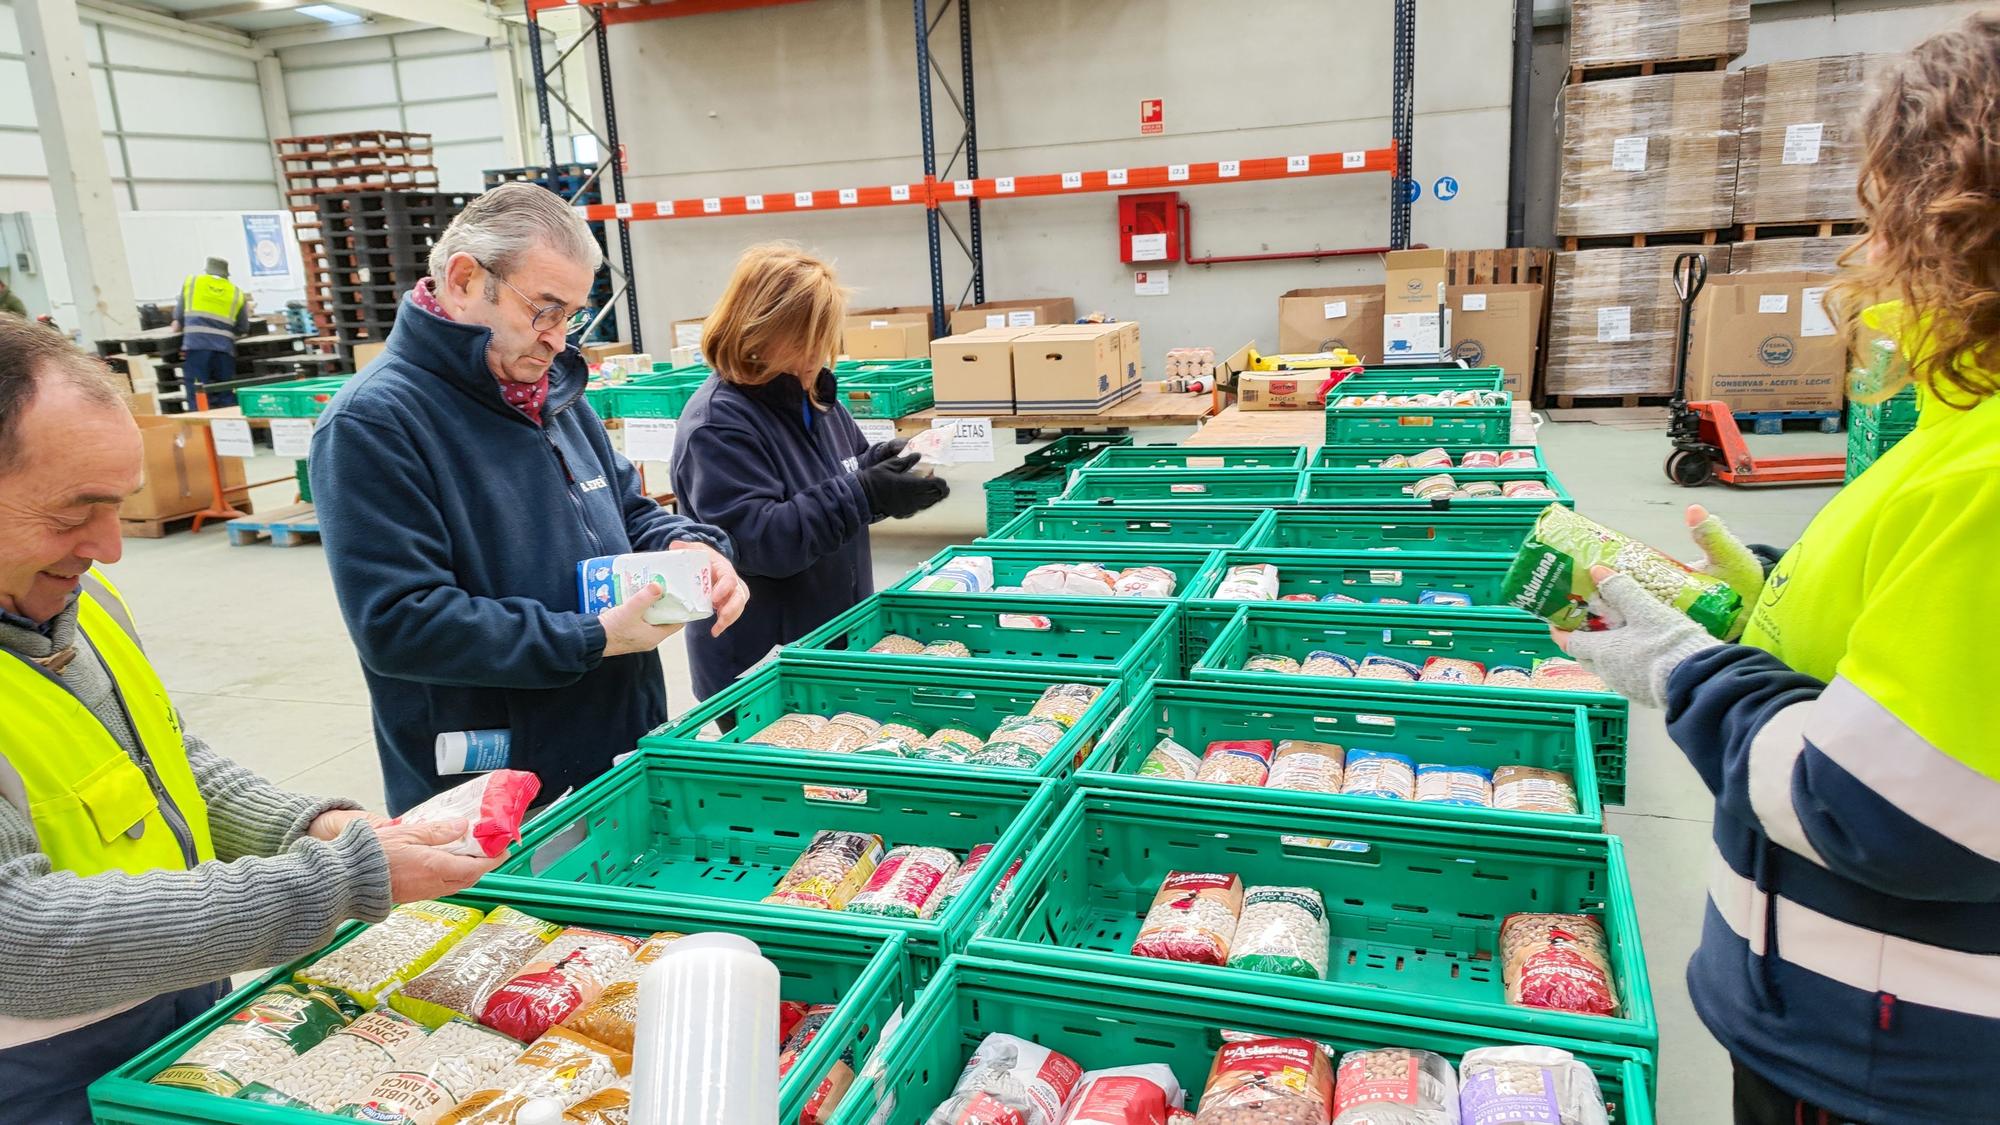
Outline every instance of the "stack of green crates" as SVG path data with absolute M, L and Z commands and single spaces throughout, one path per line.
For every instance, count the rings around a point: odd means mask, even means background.
M 1504 389 L 1504 375 L 1500 368 L 1371 367 L 1339 384 L 1328 393 L 1325 410 L 1325 443 L 1330 446 L 1409 446 L 1414 450 L 1442 444 L 1491 446 L 1508 442 L 1512 428 L 1511 399 L 1493 407 L 1339 406 L 1340 401 L 1350 396 L 1393 395 L 1467 390 L 1499 391 Z
M 1917 388 L 1911 384 L 1880 402 L 1849 401 L 1849 423 L 1846 479 L 1852 481 L 1916 427 L 1920 407 Z
M 245 417 L 317 418 L 352 374 L 266 384 L 245 389 L 237 393 L 238 404 Z
M 935 402 L 931 360 L 921 358 L 904 360 L 843 361 L 835 367 L 839 395 L 848 412 L 855 418 L 895 419 L 930 408 Z
M 677 419 L 695 393 L 711 375 L 711 368 L 698 364 L 676 368 L 666 364 L 656 364 L 652 372 L 634 376 L 624 383 L 586 391 L 587 397 L 594 396 L 592 404 L 604 420 L 630 418 L 655 419 Z
M 1068 487 L 1070 468 L 1107 446 L 1128 445 L 1131 440 L 1130 435 L 1066 435 L 1040 449 L 1028 454 L 1023 465 L 986 481 L 987 513 L 987 531 L 995 532 L 1029 509 L 1058 497 Z

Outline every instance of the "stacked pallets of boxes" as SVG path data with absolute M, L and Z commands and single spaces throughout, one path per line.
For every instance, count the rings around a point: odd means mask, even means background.
M 1526 1071 L 1567 1056 L 1589 1072 L 1619 1125 L 1652 1123 L 1658 1028 L 1622 844 L 1603 830 L 1603 806 L 1624 794 L 1626 701 L 1602 691 L 1272 672 L 1258 656 L 1420 664 L 1429 657 L 1525 667 L 1559 656 L 1543 623 L 1499 602 L 1501 575 L 1543 505 L 1571 502 L 1531 445 L 1484 469 L 1510 440 L 1509 406 L 1428 407 L 1419 417 L 1333 395 L 1324 449 L 1107 445 L 1064 474 L 1064 489 L 978 541 L 951 547 L 642 739 L 635 754 L 531 824 L 507 863 L 456 902 L 481 911 L 505 904 L 549 922 L 619 932 L 726 930 L 751 936 L 781 966 L 785 1000 L 827 1004 L 819 1037 L 787 1053 L 780 1121 L 920 1125 L 951 1096 L 975 1044 L 990 1067 L 1017 1062 L 1067 1095 L 1080 1072 L 1158 1063 L 1207 1121 L 1233 1120 L 1205 1086 L 1219 1051 L 1293 1052 L 1302 1120 L 1324 1124 L 1338 1088 L 1395 1070 L 1415 1106 L 1458 1097 L 1432 1082 L 1488 1048 L 1536 1048 Z M 145 1108 L 145 1120 L 261 1121 L 225 1098 L 149 1082 L 246 1002 L 247 989 L 95 1087 L 100 1109 Z M 1424 801 L 1342 781 L 1389 764 L 1535 773 L 1571 799 L 1543 804 Z M 1502 396 L 1500 369 L 1366 369 L 1348 389 L 1388 395 L 1472 387 Z M 1604 978 L 1588 1011 L 1546 1006 L 1516 976 L 1537 949 Z M 1154 906 L 1167 884 L 1201 886 L 1197 954 L 1159 957 Z M 1275 568 L 1274 600 L 1232 600 L 1232 568 Z M 1311 746 L 1313 784 L 1271 784 L 1269 764 Z M 1435 446 L 1452 467 L 1380 468 L 1382 460 Z M 1079 597 L 1094 568 L 1126 576 L 1118 596 Z M 1204 761 L 1191 773 L 1173 767 L 1168 740 Z M 1259 925 L 1244 902 L 1265 904 L 1280 923 Z M 1455 477 L 1450 495 L 1433 494 L 1439 472 Z M 1238 1049 L 1224 1035 L 1275 1040 Z M 804 856 L 818 881 L 793 879 Z

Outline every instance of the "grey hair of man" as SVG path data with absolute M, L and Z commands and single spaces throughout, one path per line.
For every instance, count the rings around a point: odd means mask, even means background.
M 103 360 L 80 351 L 68 338 L 51 328 L 16 317 L 0 317 L 0 476 L 11 472 L 20 464 L 25 443 L 20 424 L 44 382 L 61 381 L 79 389 L 90 403 L 108 408 L 122 408 L 124 403 Z
M 534 183 L 512 182 L 499 185 L 474 198 L 454 219 L 429 252 L 428 267 L 431 277 L 444 279 L 450 259 L 457 253 L 468 254 L 488 271 L 484 292 L 488 300 L 498 300 L 496 278 L 511 274 L 521 255 L 539 244 L 564 257 L 585 264 L 594 272 L 602 265 L 603 253 L 586 223 L 560 196 Z

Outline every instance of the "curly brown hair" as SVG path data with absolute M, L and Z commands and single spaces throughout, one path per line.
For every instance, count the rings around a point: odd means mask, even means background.
M 1867 305 L 1899 299 L 1904 305 L 1906 325 L 1922 325 L 1926 338 L 1904 343 L 1910 374 L 1943 403 L 1964 410 L 2000 391 L 2000 223 L 2000 43 L 2000 14 L 1980 13 L 1920 44 L 1886 71 L 1863 120 L 1865 147 L 1858 192 L 1870 231 L 1866 239 L 1842 257 L 1848 275 L 1834 288 L 1851 325 Z M 1878 397 L 1892 387 L 1862 397 Z

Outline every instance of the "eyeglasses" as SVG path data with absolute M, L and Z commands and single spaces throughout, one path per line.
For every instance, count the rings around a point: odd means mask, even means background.
M 593 311 L 587 306 L 580 307 L 565 317 L 563 304 L 539 305 L 527 294 L 481 262 L 492 277 L 520 297 L 533 313 L 531 325 L 535 332 L 544 332 L 566 322 L 565 335 L 573 335 L 588 326 Z

